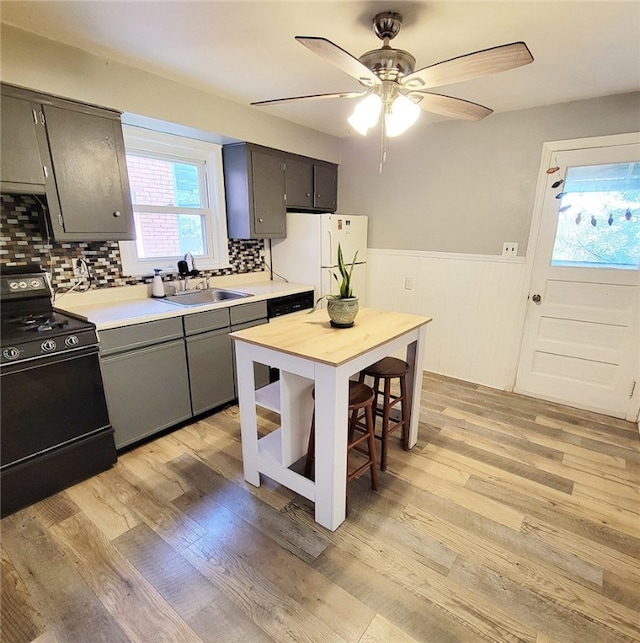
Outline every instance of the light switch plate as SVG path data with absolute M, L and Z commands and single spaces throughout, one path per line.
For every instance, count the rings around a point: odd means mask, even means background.
M 516 256 L 518 251 L 518 242 L 503 242 L 502 256 Z

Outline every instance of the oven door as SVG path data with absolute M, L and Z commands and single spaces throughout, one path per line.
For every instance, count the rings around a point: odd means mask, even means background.
M 109 426 L 109 421 L 98 357 L 98 347 L 91 347 L 75 351 L 2 366 L 0 387 L 1 405 L 0 459 L 2 469 L 93 434 Z

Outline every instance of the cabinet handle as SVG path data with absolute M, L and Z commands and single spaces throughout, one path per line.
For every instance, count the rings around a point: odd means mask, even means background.
M 262 223 L 264 220 L 263 218 L 259 218 L 258 221 L 258 222 Z
M 119 211 L 115 211 L 114 213 L 113 211 L 113 216 L 116 217 L 116 218 L 121 216 L 121 212 Z
M 312 195 L 309 193 L 307 193 L 306 196 L 309 197 Z

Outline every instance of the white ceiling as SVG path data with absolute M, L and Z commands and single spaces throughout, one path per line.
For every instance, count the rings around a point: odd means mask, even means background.
M 391 46 L 412 52 L 419 68 L 477 50 L 521 40 L 526 42 L 535 59 L 531 65 L 484 78 L 439 88 L 438 92 L 477 102 L 500 112 L 640 90 L 640 3 L 636 1 L 558 1 L 462 2 L 451 0 L 438 2 L 358 1 L 186 1 L 2 0 L 0 17 L 3 22 L 46 37 L 199 88 L 245 105 L 252 101 L 309 94 L 359 90 L 360 84 L 295 41 L 294 35 L 324 36 L 357 57 L 382 44 L 371 30 L 371 18 L 380 11 L 395 10 L 404 16 L 403 28 Z M 339 137 L 351 134 L 346 119 L 354 104 L 352 100 L 340 99 L 257 108 L 292 121 Z M 422 123 L 444 119 L 422 113 Z

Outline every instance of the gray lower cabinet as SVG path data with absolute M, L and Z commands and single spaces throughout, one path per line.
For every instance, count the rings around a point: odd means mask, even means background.
M 192 411 L 194 416 L 236 399 L 236 394 L 234 385 L 232 341 L 229 335 L 230 325 L 228 308 L 184 316 L 184 328 L 188 365 Z
M 116 449 L 121 449 L 200 414 L 236 399 L 235 362 L 230 330 L 237 330 L 268 322 L 266 301 L 259 301 L 240 305 L 100 331 L 100 360 L 110 420 L 115 432 Z M 256 386 L 261 387 L 269 383 L 269 366 L 256 365 Z
M 101 350 L 101 366 L 110 420 L 115 432 L 116 448 L 120 449 L 191 417 L 191 409 L 187 363 L 181 317 L 139 324 L 100 332 Z

